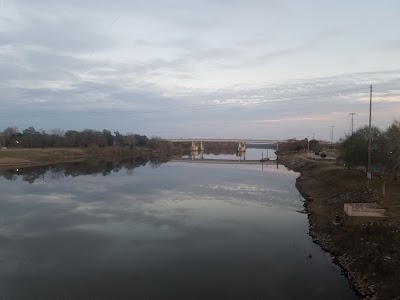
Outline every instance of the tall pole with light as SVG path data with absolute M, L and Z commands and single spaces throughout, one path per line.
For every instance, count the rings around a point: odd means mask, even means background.
M 370 85 L 370 97 L 369 116 L 369 121 L 368 140 L 368 155 L 367 174 L 367 187 L 368 189 L 370 184 L 369 182 L 372 177 L 371 174 L 371 133 L 371 124 L 372 106 L 372 85 Z

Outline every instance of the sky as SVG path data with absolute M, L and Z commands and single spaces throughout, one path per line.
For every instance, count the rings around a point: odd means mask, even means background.
M 354 129 L 368 124 L 370 88 L 372 83 L 372 123 L 384 129 L 400 115 L 400 1 L 343 1 L 195 0 L 121 1 L 89 0 L 84 1 L 30 0 L 0 0 L 0 130 L 13 125 L 22 130 L 32 125 L 37 129 L 107 129 L 124 133 L 136 133 L 167 138 L 259 138 L 265 139 L 312 138 L 330 140 L 333 131 L 335 141 L 351 132 L 351 115 L 354 111 Z

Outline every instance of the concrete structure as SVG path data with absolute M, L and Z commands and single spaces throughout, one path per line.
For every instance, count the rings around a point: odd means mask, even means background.
M 204 151 L 196 150 L 191 150 L 190 153 L 190 159 L 194 160 L 194 158 L 195 160 L 197 156 L 200 156 L 200 159 L 204 159 Z
M 243 161 L 246 160 L 246 152 L 244 151 L 238 151 L 236 155 L 237 156 L 239 161 Z
M 192 151 L 198 151 L 198 147 L 194 141 L 192 141 L 191 150 Z
M 283 141 L 275 140 L 268 140 L 246 139 L 189 139 L 167 139 L 167 142 L 168 141 L 176 143 L 190 142 L 191 140 L 191 151 L 205 151 L 204 147 L 203 142 L 237 142 L 239 143 L 237 151 L 240 152 L 245 152 L 247 148 L 247 144 L 272 144 L 270 143 L 276 144 L 276 150 L 278 150 L 279 141 L 280 142 L 285 142 L 282 140 Z M 198 147 L 197 143 L 200 143 Z
M 237 151 L 240 153 L 241 152 L 246 152 L 246 143 L 239 142 L 238 149 Z
M 384 215 L 385 209 L 378 209 L 376 203 L 345 203 L 344 206 L 344 211 L 347 216 L 368 217 L 384 217 Z

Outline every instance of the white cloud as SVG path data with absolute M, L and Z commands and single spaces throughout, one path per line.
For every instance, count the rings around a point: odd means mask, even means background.
M 374 104 L 378 106 L 399 103 L 400 74 L 396 51 L 400 38 L 396 30 L 400 25 L 398 18 L 391 18 L 396 10 L 388 4 L 370 4 L 369 11 L 346 3 L 347 10 L 343 12 L 341 1 L 326 5 L 316 4 L 312 6 L 284 2 L 260 1 L 241 2 L 221 1 L 188 1 L 175 0 L 168 2 L 122 1 L 37 1 L 4 1 L 0 15 L 0 101 L 2 105 L 0 128 L 12 125 L 20 127 L 104 128 L 123 131 L 135 130 L 149 135 L 200 136 L 258 136 L 269 134 L 291 137 L 312 129 L 295 126 L 307 122 L 314 123 L 313 128 L 326 127 L 327 122 L 334 122 L 339 128 L 343 116 L 349 111 L 362 111 L 368 99 L 368 91 L 340 93 L 323 96 L 309 96 L 318 93 L 365 87 L 374 84 Z M 88 118 L 85 112 L 149 110 L 159 109 L 161 113 L 131 114 L 121 118 L 119 114 Z M 166 108 L 192 107 L 223 103 L 222 107 L 205 110 L 161 111 Z M 285 126 L 265 130 L 259 124 L 279 122 Z M 376 24 L 367 15 L 372 12 L 388 21 Z M 375 121 L 383 125 L 392 112 L 388 112 Z M 332 16 L 334 11 L 341 11 L 341 22 Z M 39 116 L 65 114 L 62 119 Z M 83 112 L 82 116 L 69 117 L 68 113 Z M 365 46 L 365 35 L 375 47 Z M 24 114 L 25 118 L 13 118 Z M 215 133 L 215 126 L 221 129 Z

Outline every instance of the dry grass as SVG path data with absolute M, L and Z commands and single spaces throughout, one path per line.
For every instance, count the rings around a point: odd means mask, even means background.
M 28 165 L 35 165 L 43 163 L 51 163 L 68 160 L 85 157 L 86 155 L 83 149 L 73 148 L 48 148 L 44 149 L 38 148 L 32 149 L 10 149 L 0 150 L 0 168 L 12 167 L 16 167 Z
M 41 149 L 43 148 L 21 149 L 10 149 L 0 150 L 0 168 L 15 168 L 30 166 L 44 165 L 62 162 L 80 160 L 94 157 L 96 158 L 125 157 L 142 156 L 152 154 L 149 149 L 140 148 L 131 150 L 127 147 L 107 147 L 103 148 L 95 147 L 89 147 L 87 148 L 49 148 Z
M 355 189 L 361 189 L 366 187 L 367 183 L 367 178 L 364 169 L 354 169 L 350 170 L 346 167 L 335 165 L 334 162 L 324 161 L 318 161 L 308 160 L 304 154 L 295 155 L 296 158 L 302 160 L 307 164 L 302 171 L 326 184 L 325 188 L 330 188 L 334 187 L 335 192 L 340 193 Z M 385 184 L 386 194 L 384 200 L 382 197 L 381 205 L 386 208 L 400 204 L 400 180 L 392 180 L 392 174 L 388 173 L 381 177 L 374 176 L 372 180 L 370 180 L 370 188 L 380 194 L 382 194 L 383 185 Z

